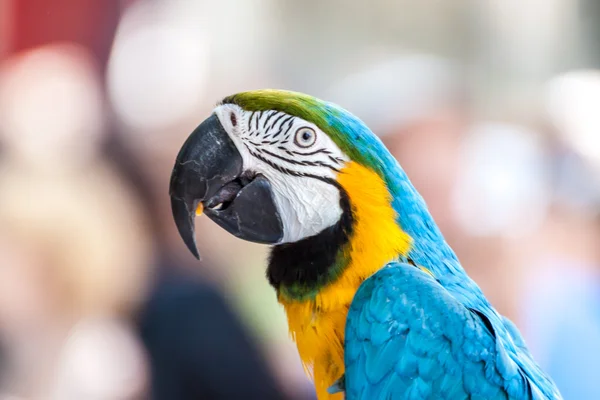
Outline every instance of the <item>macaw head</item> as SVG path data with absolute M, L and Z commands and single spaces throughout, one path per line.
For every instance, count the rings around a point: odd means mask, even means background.
M 276 245 L 274 251 L 287 249 L 291 244 L 304 244 L 302 251 L 311 253 L 324 246 L 336 247 L 347 259 L 354 252 L 376 245 L 386 249 L 373 249 L 372 253 L 405 254 L 418 229 L 410 220 L 421 213 L 426 216 L 418 222 L 428 224 L 426 208 L 396 161 L 381 142 L 358 118 L 336 105 L 299 93 L 276 90 L 260 90 L 241 93 L 225 98 L 208 118 L 197 127 L 184 144 L 177 157 L 170 184 L 173 215 L 181 235 L 190 250 L 198 257 L 194 232 L 194 217 L 203 212 L 212 220 L 237 237 L 254 242 Z M 330 257 L 329 263 L 339 262 L 338 254 Z

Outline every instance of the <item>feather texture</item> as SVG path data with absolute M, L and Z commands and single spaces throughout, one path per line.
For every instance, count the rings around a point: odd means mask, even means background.
M 361 285 L 350 308 L 346 327 L 345 358 L 346 372 L 345 381 L 346 399 L 492 399 L 559 399 L 560 395 L 551 386 L 538 387 L 540 381 L 515 363 L 515 358 L 529 358 L 528 354 L 507 351 L 481 315 L 467 308 L 430 275 L 411 265 L 394 262 L 383 268 Z

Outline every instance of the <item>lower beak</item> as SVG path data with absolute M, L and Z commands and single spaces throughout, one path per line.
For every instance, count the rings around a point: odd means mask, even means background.
M 283 227 L 274 200 L 270 182 L 262 175 L 253 176 L 243 171 L 243 160 L 235 145 L 221 124 L 217 116 L 213 114 L 196 128 L 184 144 L 177 157 L 170 181 L 170 193 L 173 216 L 179 232 L 186 245 L 195 256 L 199 258 L 195 236 L 195 216 L 203 211 L 209 218 L 234 235 L 245 240 L 261 243 L 272 244 L 278 243 L 283 238 Z

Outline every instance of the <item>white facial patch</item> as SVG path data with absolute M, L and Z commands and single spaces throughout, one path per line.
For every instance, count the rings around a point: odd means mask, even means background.
M 227 104 L 216 107 L 215 113 L 235 144 L 243 159 L 244 170 L 264 175 L 272 184 L 275 202 L 283 222 L 284 234 L 281 243 L 291 243 L 315 235 L 338 222 L 342 213 L 339 189 L 330 181 L 335 181 L 338 173 L 349 159 L 328 136 L 315 125 L 300 118 L 276 111 L 249 112 L 236 105 Z

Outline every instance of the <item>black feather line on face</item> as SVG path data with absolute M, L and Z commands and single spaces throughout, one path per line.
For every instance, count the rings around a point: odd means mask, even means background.
M 340 170 L 328 164 L 321 161 L 298 160 L 290 159 L 281 156 L 271 152 L 265 149 L 256 149 L 259 151 L 270 156 L 288 163 L 293 165 L 312 166 L 319 166 L 326 167 L 336 172 Z
M 280 116 L 276 118 L 269 129 L 270 130 L 272 130 L 277 124 L 280 120 L 286 116 L 286 114 L 282 113 L 280 113 Z
M 291 117 L 293 118 L 289 121 L 288 126 L 284 134 L 284 139 L 289 141 L 291 134 L 290 130 L 294 124 L 295 117 Z
M 328 156 L 329 159 L 334 163 L 339 165 L 340 163 L 340 161 L 339 161 L 335 158 L 331 156 Z
M 282 121 L 278 133 L 273 137 L 278 137 L 282 132 L 284 135 L 285 136 L 293 124 L 293 121 L 294 117 L 292 116 L 288 116 L 288 118 Z M 284 134 L 283 129 L 286 124 L 288 124 L 287 128 Z
M 259 111 L 258 113 L 258 117 L 255 120 L 255 131 L 258 132 L 259 122 L 263 115 L 263 111 Z
M 257 112 L 253 111 L 250 116 L 248 122 L 248 129 L 251 130 L 252 120 L 254 117 L 256 113 Z
M 294 155 L 291 151 L 286 148 L 282 146 L 278 146 L 277 148 L 282 151 L 283 151 L 288 155 L 293 157 Z
M 282 121 L 279 127 L 279 129 L 276 134 L 273 135 L 273 138 L 277 138 L 283 131 L 283 127 L 285 126 L 286 122 L 292 118 L 294 117 L 290 117 L 286 120 Z M 284 114 L 283 114 L 284 116 L 286 115 Z
M 270 111 L 267 113 L 269 113 L 264 123 L 263 122 L 263 127 L 266 127 L 270 119 L 278 113 L 275 111 Z
M 311 237 L 292 243 L 274 246 L 270 254 L 267 272 L 267 277 L 271 285 L 277 290 L 283 288 L 303 288 L 299 296 L 307 295 L 314 292 L 338 276 L 333 268 L 338 267 L 337 259 L 341 249 L 348 244 L 353 230 L 354 220 L 348 195 L 340 185 L 333 180 L 324 178 L 324 181 L 337 187 L 340 193 L 340 206 L 343 211 L 339 221 L 332 226 Z
M 295 155 L 306 156 L 314 155 L 317 154 L 322 153 L 328 155 L 332 153 L 328 150 L 324 148 L 321 148 L 314 151 L 306 153 L 296 151 L 292 151 Z

